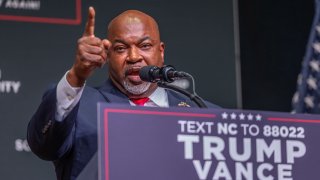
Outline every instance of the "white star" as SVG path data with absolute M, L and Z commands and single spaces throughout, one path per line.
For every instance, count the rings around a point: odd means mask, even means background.
M 314 102 L 314 97 L 310 96 L 308 96 L 304 98 L 304 101 L 306 105 L 310 108 L 313 108 L 314 107 L 314 103 L 313 100 Z
M 299 91 L 295 92 L 294 97 L 293 95 L 292 101 L 293 103 L 297 103 L 299 100 L 299 92 L 297 92 Z
M 320 53 L 320 43 L 313 43 L 313 47 L 316 52 L 319 53 Z
M 240 120 L 245 120 L 245 116 L 242 112 L 239 116 Z
M 311 76 L 309 76 L 308 80 L 307 78 L 307 83 L 310 88 L 316 90 L 317 88 L 317 83 L 315 78 Z
M 319 72 L 320 70 L 320 66 L 319 61 L 317 61 L 313 59 L 313 60 L 310 61 L 309 64 L 312 70 L 317 71 L 315 72 Z
M 253 115 L 250 113 L 251 114 L 247 115 L 248 120 L 253 120 Z
M 228 115 L 225 111 L 222 115 L 222 119 L 227 119 L 228 117 Z
M 237 116 L 234 112 L 231 114 L 231 119 L 235 120 Z
M 262 119 L 262 116 L 259 114 L 256 115 L 256 120 L 259 121 L 263 120 Z

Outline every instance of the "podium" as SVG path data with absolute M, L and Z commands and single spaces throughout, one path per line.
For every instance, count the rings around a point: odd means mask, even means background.
M 122 180 L 132 179 L 147 180 L 163 180 L 230 179 L 235 180 L 248 179 L 278 179 L 284 180 L 295 179 L 299 180 L 306 179 L 318 179 L 319 174 L 318 165 L 320 161 L 320 144 L 318 140 L 320 136 L 320 116 L 271 112 L 221 109 L 171 108 L 158 108 L 118 106 L 107 104 L 98 104 L 98 110 L 98 143 L 98 152 L 77 179 Z

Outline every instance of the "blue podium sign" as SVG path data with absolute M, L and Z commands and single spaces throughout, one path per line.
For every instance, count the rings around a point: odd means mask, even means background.
M 99 174 L 100 180 L 124 180 L 129 179 L 152 180 L 203 180 L 207 179 L 250 180 L 262 179 L 267 180 L 318 179 L 320 173 L 318 169 L 320 146 L 318 142 L 320 135 L 320 116 L 269 112 L 220 109 L 168 108 L 125 107 L 121 106 L 112 106 L 105 104 L 99 104 Z

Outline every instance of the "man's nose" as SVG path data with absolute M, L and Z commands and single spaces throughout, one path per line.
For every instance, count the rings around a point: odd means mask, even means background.
M 129 51 L 129 52 L 127 60 L 129 62 L 134 63 L 142 60 L 142 56 L 140 55 L 139 50 L 137 47 L 131 47 Z

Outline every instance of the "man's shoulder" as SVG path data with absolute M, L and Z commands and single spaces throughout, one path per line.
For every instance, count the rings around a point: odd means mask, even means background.
M 82 96 L 81 99 L 87 99 L 87 100 L 99 98 L 99 100 L 102 96 L 102 94 L 100 92 L 98 87 L 85 86 L 83 90 Z
M 99 100 L 103 100 L 107 102 L 111 102 L 111 100 L 115 100 L 116 103 L 118 101 L 116 100 L 120 98 L 123 99 L 121 92 L 111 84 L 110 80 L 107 80 L 106 82 L 99 86 L 91 87 L 93 86 L 85 86 L 85 88 L 83 92 L 82 99 L 90 101 L 90 100 L 94 100 L 98 99 Z

